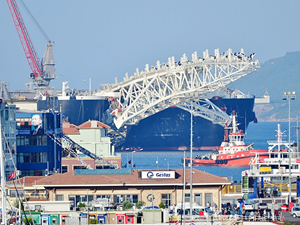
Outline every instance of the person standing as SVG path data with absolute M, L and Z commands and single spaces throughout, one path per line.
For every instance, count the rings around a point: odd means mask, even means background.
M 210 208 L 210 202 L 208 200 L 207 204 L 207 208 Z

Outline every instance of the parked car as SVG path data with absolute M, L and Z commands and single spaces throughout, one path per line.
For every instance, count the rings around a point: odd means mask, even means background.
M 244 205 L 244 209 L 247 211 L 253 211 L 254 209 L 254 205 L 251 203 L 245 203 Z
M 300 206 L 294 206 L 292 209 L 291 214 L 294 218 L 300 217 Z
M 257 208 L 258 210 L 258 208 L 262 210 L 267 209 L 268 209 L 268 207 L 267 203 L 258 203 L 257 206 L 256 210 Z

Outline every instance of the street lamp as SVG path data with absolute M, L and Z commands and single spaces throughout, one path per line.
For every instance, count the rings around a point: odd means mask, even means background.
M 89 189 L 87 189 L 87 224 L 89 224 L 89 204 L 88 193 Z
M 289 90 L 288 92 L 284 92 L 283 96 L 283 100 L 288 100 L 289 104 L 289 202 L 291 202 L 291 187 L 292 189 L 291 182 L 291 144 L 290 135 L 291 137 L 290 128 L 290 102 L 291 100 L 295 100 L 296 95 L 295 91 L 290 92 Z
M 137 152 L 136 151 L 132 151 L 132 160 L 131 161 L 132 165 L 131 163 L 133 169 L 133 153 Z

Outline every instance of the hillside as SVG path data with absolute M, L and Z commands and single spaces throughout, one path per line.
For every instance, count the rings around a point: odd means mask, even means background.
M 256 104 L 255 109 L 256 114 L 259 121 L 287 121 L 288 117 L 288 101 L 282 100 L 283 92 L 286 91 L 296 91 L 296 100 L 291 101 L 291 118 L 296 118 L 298 114 L 300 116 L 300 67 L 300 51 L 295 52 L 288 52 L 285 56 L 269 60 L 261 65 L 261 68 L 257 71 L 252 73 L 228 86 L 229 88 L 238 89 L 245 93 L 249 93 L 259 97 L 263 95 L 267 90 L 271 98 L 271 104 Z

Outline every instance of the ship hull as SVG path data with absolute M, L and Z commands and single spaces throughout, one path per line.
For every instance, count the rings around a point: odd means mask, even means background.
M 105 111 L 109 108 L 109 104 L 106 98 L 94 97 L 89 98 L 85 96 L 74 96 L 70 97 L 69 96 L 65 97 L 48 97 L 43 100 L 39 100 L 37 103 L 37 110 L 41 110 L 54 109 L 58 111 L 61 111 L 64 118 L 63 119 L 75 125 L 79 125 L 89 120 L 97 120 L 102 122 L 106 120 L 105 115 Z
M 145 150 L 157 151 L 174 150 L 183 150 L 190 149 L 190 141 L 191 117 L 189 112 L 176 107 L 172 107 L 153 115 L 141 121 L 137 125 L 131 126 L 127 134 L 125 143 L 116 150 L 131 149 L 133 150 L 141 148 Z M 193 150 L 213 150 L 218 149 L 221 143 L 224 139 L 224 128 L 218 124 L 214 124 L 210 121 L 198 116 L 193 118 Z M 253 113 L 254 102 L 254 98 L 247 98 L 235 99 L 230 98 L 226 99 L 210 100 L 220 108 L 224 108 L 229 116 L 234 110 L 238 116 L 239 129 L 244 131 L 247 129 L 249 122 L 256 120 L 254 111 Z
M 193 158 L 192 160 L 193 166 L 248 166 L 255 161 L 257 156 L 259 156 L 260 161 L 261 160 L 265 158 L 268 158 L 269 156 L 268 150 L 251 150 L 246 152 L 244 151 L 238 152 L 235 154 L 220 154 L 216 160 L 208 159 L 203 159 Z M 190 158 L 186 158 L 186 164 L 190 164 Z

